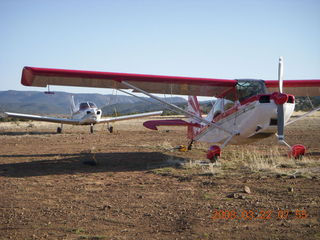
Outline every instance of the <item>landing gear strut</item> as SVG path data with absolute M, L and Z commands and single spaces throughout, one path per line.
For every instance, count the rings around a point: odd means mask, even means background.
M 192 146 L 194 142 L 193 138 L 189 144 L 187 149 L 190 150 L 192 150 Z
M 207 159 L 209 159 L 211 163 L 216 163 L 218 159 L 221 155 L 221 149 L 225 147 L 230 141 L 234 136 L 239 135 L 239 132 L 235 131 L 237 132 L 235 132 L 227 138 L 221 146 L 216 145 L 212 145 L 208 150 L 207 155 Z
M 63 124 L 60 125 L 62 126 L 57 128 L 57 132 L 58 134 L 62 133 L 63 128 Z
M 113 126 L 109 126 L 111 127 L 107 127 L 107 130 L 111 133 L 113 133 Z

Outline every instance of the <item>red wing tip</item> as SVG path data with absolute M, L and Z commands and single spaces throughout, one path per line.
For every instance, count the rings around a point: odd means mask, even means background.
M 21 83 L 22 85 L 27 86 L 32 86 L 33 78 L 34 78 L 32 70 L 30 67 L 24 67 L 22 72 Z

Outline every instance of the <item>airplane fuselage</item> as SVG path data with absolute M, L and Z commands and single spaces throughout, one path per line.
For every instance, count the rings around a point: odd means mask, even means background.
M 275 134 L 277 131 L 277 114 L 276 93 L 272 94 L 265 94 L 253 96 L 240 103 L 234 104 L 234 106 L 226 111 L 215 117 L 213 121 L 224 129 L 234 132 L 235 136 L 231 139 L 230 144 L 244 144 L 256 141 L 259 139 L 265 138 Z M 218 143 L 222 143 L 231 135 L 226 132 L 213 126 L 204 126 L 194 140 L 202 142 Z M 295 103 L 293 95 L 288 95 L 288 99 L 286 103 L 283 104 L 284 108 L 284 123 L 288 122 L 294 110 Z
M 101 109 L 100 109 L 93 107 L 94 108 L 89 108 L 82 110 L 78 110 L 78 111 L 73 113 L 71 117 L 73 120 L 77 120 L 79 121 L 79 125 L 92 125 L 96 124 L 100 120 L 102 112 Z

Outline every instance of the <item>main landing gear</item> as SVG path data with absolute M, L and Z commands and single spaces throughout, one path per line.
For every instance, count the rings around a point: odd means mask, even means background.
M 61 124 L 61 126 L 57 128 L 57 133 L 60 134 L 62 133 L 63 128 L 63 124 Z
M 211 146 L 208 150 L 207 155 L 207 159 L 209 159 L 211 163 L 216 163 L 221 154 L 221 148 L 219 147 L 220 146 L 215 145 Z
M 111 126 L 109 127 L 108 125 L 107 130 L 111 133 L 113 133 L 113 126 Z
M 306 147 L 302 145 L 298 144 L 294 145 L 291 148 L 290 156 L 294 157 L 296 159 L 300 159 L 304 156 L 306 151 Z
M 302 159 L 303 155 L 304 156 L 306 152 L 306 147 L 304 145 L 298 144 L 291 146 L 283 140 L 280 140 L 279 142 L 285 145 L 289 148 L 288 156 L 291 157 L 295 158 L 296 159 Z
M 305 154 L 306 150 L 306 147 L 305 146 L 300 144 L 296 144 L 291 147 L 288 155 L 290 156 L 288 157 L 292 157 L 296 159 L 302 159 L 302 158 Z
M 221 149 L 225 147 L 231 140 L 234 136 L 239 135 L 239 132 L 235 132 L 227 138 L 221 146 L 216 145 L 212 145 L 208 150 L 207 155 L 207 159 L 209 159 L 211 163 L 216 163 L 218 159 L 221 155 Z

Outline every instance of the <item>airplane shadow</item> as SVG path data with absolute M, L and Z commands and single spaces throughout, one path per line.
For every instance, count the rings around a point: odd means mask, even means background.
M 57 133 L 53 131 L 51 132 L 32 132 L 34 131 L 30 132 L 25 131 L 23 132 L 0 132 L 0 135 L 7 136 L 18 136 L 33 135 L 42 135 L 53 134 L 57 134 Z
M 306 156 L 310 155 L 308 156 L 320 156 L 320 152 L 312 152 L 308 153 L 307 151 Z
M 178 167 L 180 162 L 187 161 L 184 158 L 174 157 L 174 161 L 168 161 L 173 157 L 159 152 L 132 152 L 120 153 L 108 153 L 86 154 L 51 154 L 29 155 L 0 155 L 0 158 L 9 157 L 42 157 L 46 158 L 57 156 L 56 160 L 49 159 L 37 161 L 3 164 L 0 164 L 0 176 L 9 177 L 29 177 L 36 176 L 59 175 L 67 174 L 86 173 L 111 172 L 136 171 L 144 171 L 162 167 L 174 166 Z M 95 162 L 92 160 L 95 159 L 96 164 L 90 164 Z

